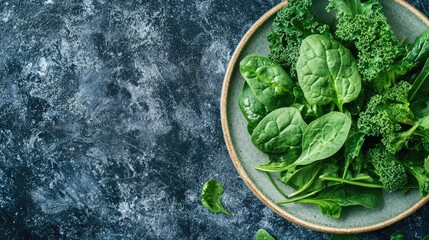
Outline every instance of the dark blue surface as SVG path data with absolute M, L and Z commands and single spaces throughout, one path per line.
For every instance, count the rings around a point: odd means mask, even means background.
M 252 1 L 230 0 L 158 1 L 154 0 L 118 1 L 89 0 L 71 1 L 46 0 L 16 1 L 0 1 L 0 239 L 252 239 L 257 229 L 264 228 L 280 239 L 328 239 L 330 235 L 309 230 L 288 222 L 263 205 L 244 184 L 230 161 L 222 136 L 219 108 L 220 93 L 226 67 L 234 49 L 245 32 L 259 17 L 280 1 L 256 0 Z M 408 218 L 388 228 L 376 232 L 359 235 L 362 239 L 385 239 L 395 231 L 405 232 L 407 239 L 418 239 L 429 233 L 429 206 L 425 206 Z M 225 186 L 224 205 L 233 213 L 233 217 L 210 213 L 200 203 L 199 197 L 202 184 L 210 178 L 217 178 Z M 429 3 L 425 0 L 414 0 L 410 2 L 429 16 Z

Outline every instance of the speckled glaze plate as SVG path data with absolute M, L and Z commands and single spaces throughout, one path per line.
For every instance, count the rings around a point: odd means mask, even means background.
M 264 15 L 252 26 L 241 40 L 232 57 L 225 76 L 221 99 L 221 110 L 222 126 L 227 147 L 232 160 L 238 172 L 248 186 L 259 199 L 278 214 L 290 221 L 315 230 L 334 233 L 355 233 L 371 231 L 385 227 L 404 218 L 416 210 L 428 201 L 429 197 L 421 199 L 417 190 L 404 195 L 399 193 L 384 194 L 384 203 L 377 209 L 367 209 L 359 207 L 345 209 L 340 219 L 335 219 L 322 215 L 317 206 L 298 204 L 276 205 L 276 201 L 284 199 L 273 187 L 263 173 L 253 168 L 258 165 L 268 161 L 268 157 L 253 146 L 246 128 L 247 123 L 238 106 L 238 97 L 243 86 L 244 80 L 240 75 L 238 67 L 242 58 L 251 53 L 268 54 L 268 44 L 266 40 L 266 34 L 272 30 L 271 26 L 277 11 L 288 3 L 282 2 L 273 8 Z M 429 25 L 429 20 L 405 1 L 397 0 L 382 0 L 385 14 L 399 40 L 406 36 L 409 41 L 414 41 L 415 37 Z M 325 10 L 326 0 L 314 2 L 313 11 L 316 16 L 326 22 L 331 22 L 333 15 L 327 14 Z M 285 192 L 290 193 L 291 189 L 279 183 Z

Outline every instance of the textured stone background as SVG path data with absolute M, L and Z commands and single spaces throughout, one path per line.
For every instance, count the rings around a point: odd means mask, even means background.
M 286 221 L 264 206 L 248 189 L 235 171 L 225 147 L 220 124 L 219 101 L 223 78 L 229 58 L 241 37 L 254 21 L 280 1 L 268 0 L 215 0 L 137 0 L 131 1 L 79 0 L 67 1 L 51 0 L 5 1 L 0 2 L 0 239 L 252 239 L 257 228 L 265 228 L 279 239 L 328 239 L 330 235 L 308 230 Z M 403 221 L 381 231 L 360 235 L 361 239 L 383 239 L 396 230 L 404 232 L 409 239 L 420 238 L 429 233 L 429 205 Z M 199 196 L 202 184 L 210 178 L 215 178 L 225 184 L 224 203 L 235 217 L 229 217 L 209 212 L 201 206 Z M 409 1 L 429 16 L 429 3 L 425 0 Z

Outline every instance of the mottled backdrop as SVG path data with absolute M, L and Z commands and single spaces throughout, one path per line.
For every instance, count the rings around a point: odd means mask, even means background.
M 329 235 L 309 230 L 288 222 L 275 214 L 261 203 L 246 187 L 234 168 L 224 145 L 220 122 L 219 103 L 222 83 L 227 64 L 237 43 L 253 22 L 280 1 L 268 0 L 136 0 L 132 1 L 80 0 L 66 1 L 52 0 L 0 1 L 0 239 L 252 239 L 258 228 L 265 228 L 279 239 L 328 239 Z M 383 239 L 396 230 L 404 232 L 409 239 L 418 238 L 429 233 L 429 205 L 400 223 L 381 231 L 360 235 L 361 239 Z M 202 184 L 210 178 L 217 178 L 225 187 L 224 204 L 233 214 L 233 218 L 211 213 L 201 206 L 199 197 Z M 411 3 L 429 16 L 429 3 L 425 0 L 412 0 Z

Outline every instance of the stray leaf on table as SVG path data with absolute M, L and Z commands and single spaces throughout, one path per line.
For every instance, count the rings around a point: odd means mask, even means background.
M 256 240 L 274 240 L 276 239 L 272 237 L 267 231 L 263 229 L 259 229 L 256 234 Z
M 222 213 L 229 216 L 233 215 L 225 209 L 221 202 L 224 190 L 222 184 L 214 179 L 211 179 L 204 184 L 201 195 L 201 200 L 203 205 L 209 210 L 216 213 Z

